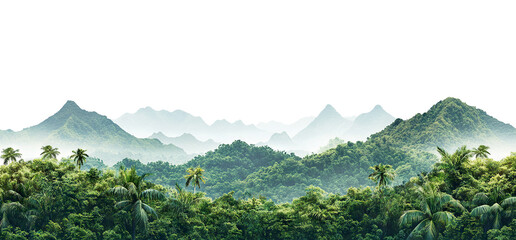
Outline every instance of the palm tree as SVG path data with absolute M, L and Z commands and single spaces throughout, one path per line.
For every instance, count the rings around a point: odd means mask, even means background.
M 188 187 L 193 180 L 193 184 L 194 192 L 195 194 L 195 188 L 197 185 L 200 189 L 200 184 L 201 180 L 204 184 L 205 182 L 205 181 L 202 175 L 205 170 L 204 170 L 198 166 L 194 169 L 192 168 L 188 168 L 187 171 L 188 174 L 183 177 L 186 179 L 186 187 Z
M 180 216 L 184 219 L 187 219 L 191 210 L 193 204 L 199 200 L 195 195 L 190 192 L 186 191 L 182 188 L 176 183 L 175 188 L 172 192 L 171 198 L 169 198 L 164 206 L 163 210 L 171 212 L 178 216 Z
M 475 158 L 487 158 L 490 153 L 488 150 L 490 147 L 483 145 L 481 145 L 477 148 L 473 148 L 472 153 Z
M 84 150 L 79 148 L 75 151 L 71 151 L 73 152 L 73 155 L 69 157 L 74 159 L 74 163 L 75 161 L 79 168 L 80 171 L 82 165 L 83 165 L 86 160 L 87 157 L 89 157 L 89 155 L 85 153 L 88 150 Z
M 164 194 L 154 189 L 148 189 L 144 190 L 145 184 L 145 178 L 148 174 L 144 174 L 141 176 L 137 175 L 135 168 L 133 167 L 127 170 L 123 168 L 120 169 L 118 181 L 120 185 L 118 185 L 108 190 L 108 193 L 122 200 L 115 204 L 115 208 L 130 212 L 132 216 L 132 239 L 134 240 L 136 235 L 136 228 L 141 226 L 145 232 L 148 228 L 149 216 L 157 218 L 157 214 L 155 210 L 144 202 L 146 200 L 161 200 L 165 198 Z
M 415 227 L 410 234 L 407 239 L 413 238 L 416 233 L 422 233 L 425 240 L 438 239 L 439 232 L 443 231 L 446 226 L 455 220 L 454 214 L 444 209 L 447 207 L 456 207 L 464 210 L 461 204 L 451 196 L 449 194 L 443 193 L 438 191 L 437 187 L 429 183 L 426 183 L 417 190 L 420 196 L 420 210 L 410 210 L 403 213 L 399 220 L 400 227 L 409 226 L 415 226 Z
M 495 229 L 500 229 L 502 224 L 502 218 L 505 216 L 509 217 L 514 212 L 510 209 L 516 206 L 516 197 L 509 197 L 502 201 L 501 205 L 495 202 L 492 206 L 486 205 L 482 205 L 477 207 L 472 210 L 471 215 L 475 217 L 480 217 L 481 222 L 483 222 L 486 230 L 494 228 Z
M 384 165 L 380 163 L 381 164 L 379 164 L 369 168 L 375 171 L 369 175 L 369 179 L 373 180 L 374 182 L 378 184 L 378 188 L 381 188 L 387 185 L 394 179 L 395 175 L 395 173 L 391 165 Z
M 40 148 L 44 151 L 39 155 L 41 155 L 43 159 L 56 159 L 57 155 L 61 154 L 60 153 L 58 150 L 58 148 L 53 148 L 52 146 L 48 145 L 47 145 Z
M 2 158 L 4 159 L 4 165 L 7 165 L 9 161 L 15 162 L 17 159 L 21 157 L 21 153 L 19 153 L 19 149 L 16 149 L 16 150 L 11 147 L 7 147 L 9 148 L 3 149 L 1 157 Z
M 469 161 L 469 157 L 472 152 L 465 147 L 467 146 L 463 146 L 459 148 L 452 154 L 447 153 L 443 148 L 437 147 L 437 151 L 441 156 L 441 162 L 436 164 L 436 168 L 442 170 L 447 174 L 450 181 L 451 187 L 454 188 L 461 182 L 461 176 L 464 170 L 464 165 Z

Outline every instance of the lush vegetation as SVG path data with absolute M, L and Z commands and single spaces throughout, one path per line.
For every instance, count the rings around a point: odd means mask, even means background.
M 393 182 L 398 184 L 409 180 L 410 176 L 414 176 L 423 171 L 430 171 L 432 164 L 438 160 L 434 155 L 420 151 L 405 151 L 387 144 L 372 142 L 362 142 L 342 144 L 323 153 L 300 158 L 292 154 L 273 150 L 267 146 L 259 147 L 240 141 L 236 141 L 231 144 L 220 145 L 218 149 L 197 157 L 185 164 L 176 166 L 163 162 L 153 162 L 145 164 L 135 160 L 126 159 L 115 165 L 115 169 L 123 166 L 129 168 L 134 167 L 140 172 L 153 174 L 148 177 L 149 181 L 166 186 L 172 187 L 177 183 L 182 184 L 184 180 L 184 174 L 187 169 L 199 166 L 207 170 L 205 174 L 207 181 L 203 188 L 208 197 L 216 198 L 234 190 L 234 197 L 265 196 L 277 202 L 289 202 L 298 197 L 304 195 L 306 188 L 311 185 L 318 186 L 328 192 L 344 194 L 350 186 L 373 186 L 374 182 L 367 179 L 370 173 L 369 167 L 378 164 L 391 165 L 394 171 L 398 176 Z
M 328 193 L 318 187 L 307 187 L 304 194 L 291 202 L 278 204 L 264 197 L 236 197 L 232 191 L 214 199 L 206 197 L 206 192 L 191 192 L 182 187 L 188 179 L 204 191 L 210 191 L 201 183 L 204 178 L 207 186 L 214 178 L 208 178 L 211 168 L 204 166 L 197 170 L 197 161 L 189 171 L 182 171 L 182 182 L 174 187 L 164 187 L 145 180 L 151 177 L 133 169 L 122 168 L 117 171 L 92 169 L 80 171 L 73 160 L 64 158 L 60 162 L 52 158 L 12 161 L 8 165 L 0 166 L 0 195 L 2 201 L 0 227 L 0 239 L 274 239 L 516 239 L 516 154 L 497 161 L 477 155 L 466 148 L 460 148 L 456 151 L 449 153 L 441 149 L 441 160 L 427 173 L 422 173 L 403 184 L 392 187 L 388 183 L 394 176 L 394 170 L 386 163 L 371 165 L 363 179 L 378 187 L 349 188 L 346 195 Z M 317 156 L 304 159 L 288 157 L 284 160 L 307 164 Z M 336 154 L 343 149 L 349 150 L 346 144 L 329 154 Z M 259 148 L 255 154 L 269 152 L 269 148 Z M 281 160 L 285 155 L 272 150 Z M 280 163 L 276 163 L 271 166 L 276 169 Z

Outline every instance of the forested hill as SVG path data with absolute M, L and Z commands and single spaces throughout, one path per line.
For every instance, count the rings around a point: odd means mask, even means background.
M 284 152 L 276 151 L 266 146 L 259 147 L 248 144 L 242 141 L 236 141 L 231 144 L 222 144 L 215 150 L 196 157 L 187 163 L 175 166 L 165 162 L 152 162 L 144 164 L 137 160 L 125 159 L 114 166 L 117 170 L 120 166 L 131 167 L 135 167 L 139 172 L 152 174 L 147 178 L 152 182 L 168 186 L 173 186 L 177 183 L 184 184 L 185 180 L 186 169 L 199 166 L 207 170 L 204 174 L 206 178 L 206 184 L 202 186 L 201 190 L 205 192 L 211 197 L 218 197 L 231 191 L 235 191 L 237 196 L 242 196 L 250 191 L 245 189 L 246 178 L 251 174 L 263 168 L 269 167 L 289 159 L 300 162 L 300 158 L 292 154 L 288 154 Z M 267 193 L 275 193 L 273 190 Z
M 308 156 L 302 159 L 292 154 L 273 150 L 267 146 L 259 147 L 240 141 L 236 141 L 231 144 L 221 144 L 218 149 L 197 157 L 185 164 L 176 166 L 163 162 L 153 162 L 145 164 L 135 160 L 126 159 L 114 166 L 136 167 L 141 173 L 151 173 L 148 179 L 155 183 L 170 186 L 185 183 L 186 168 L 199 166 L 205 170 L 206 184 L 202 186 L 202 190 L 210 197 L 218 197 L 230 191 L 235 191 L 235 197 L 252 196 L 264 196 L 278 202 L 287 202 L 303 194 L 305 188 L 311 185 L 317 186 L 329 192 L 340 193 L 345 193 L 348 187 L 364 186 L 373 184 L 367 179 L 369 172 L 369 167 L 380 163 L 393 165 L 398 174 L 397 183 L 405 181 L 423 171 L 428 171 L 437 160 L 434 155 L 418 151 L 407 152 L 387 145 L 372 143 L 349 143 L 341 145 L 324 153 Z
M 437 146 L 453 149 L 461 145 L 476 146 L 482 144 L 489 145 L 495 151 L 505 151 L 503 155 L 508 154 L 513 150 L 516 145 L 516 130 L 512 125 L 501 122 L 489 115 L 484 111 L 468 105 L 460 100 L 455 98 L 448 98 L 439 102 L 430 108 L 430 110 L 422 114 L 418 114 L 407 120 L 398 119 L 382 131 L 371 136 L 369 141 L 378 142 L 387 142 L 398 147 L 404 147 L 408 149 L 420 149 L 434 152 Z

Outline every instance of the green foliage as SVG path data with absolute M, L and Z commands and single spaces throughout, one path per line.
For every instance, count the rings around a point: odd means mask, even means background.
M 124 160 L 124 164 L 133 164 L 134 168 L 122 168 L 118 172 L 108 169 L 91 168 L 86 171 L 79 171 L 71 160 L 42 159 L 14 162 L 0 167 L 0 193 L 2 204 L 0 211 L 0 239 L 132 239 L 251 239 L 384 239 L 388 240 L 415 239 L 514 239 L 516 226 L 515 212 L 516 194 L 516 154 L 499 161 L 481 158 L 469 161 L 446 161 L 463 181 L 454 187 L 447 186 L 454 172 L 445 170 L 441 164 L 405 182 L 382 190 L 381 194 L 375 193 L 371 187 L 352 187 L 342 190 L 345 194 L 333 193 L 327 190 L 332 178 L 314 177 L 321 173 L 339 175 L 326 169 L 345 169 L 367 163 L 363 153 L 378 153 L 376 159 L 382 159 L 380 152 L 376 152 L 365 143 L 347 143 L 325 153 L 310 156 L 302 159 L 264 147 L 259 148 L 238 142 L 224 147 L 197 158 L 191 165 L 172 166 L 162 163 L 144 165 L 137 161 Z M 251 194 L 236 196 L 237 192 L 229 191 L 215 198 L 207 197 L 208 189 L 213 190 L 217 185 L 212 182 L 216 175 L 223 172 L 221 162 L 213 163 L 209 160 L 216 157 L 227 164 L 226 172 L 238 168 L 244 169 L 258 181 L 260 176 L 237 160 L 242 158 L 262 173 L 262 185 L 280 188 L 269 192 L 282 194 L 303 186 L 297 183 L 306 175 L 318 180 L 316 184 L 306 182 L 301 194 L 291 202 L 277 203 L 268 198 Z M 193 171 L 196 165 L 208 170 L 202 175 L 208 179 L 201 192 L 193 193 L 182 188 L 184 171 L 191 167 Z M 182 182 L 171 188 L 151 183 L 162 178 L 169 171 Z M 403 171 L 400 167 L 388 168 L 386 162 L 376 164 L 374 178 L 380 181 L 382 173 Z M 354 153 L 359 160 L 354 165 L 339 166 L 341 157 L 350 162 Z M 148 167 L 154 167 L 153 175 L 137 174 L 137 169 L 153 170 Z M 357 181 L 367 182 L 370 170 L 364 165 L 363 179 Z M 224 177 L 234 177 L 241 182 L 250 178 L 228 174 Z M 230 183 L 245 189 L 247 183 Z M 391 149 L 391 157 L 402 153 Z M 277 162 L 265 161 L 276 156 Z M 495 220 L 498 213 L 501 220 Z

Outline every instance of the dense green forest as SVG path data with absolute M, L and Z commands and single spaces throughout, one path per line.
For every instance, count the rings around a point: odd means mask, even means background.
M 201 162 L 195 162 L 181 174 L 190 179 L 190 187 L 185 187 L 186 179 L 174 187 L 167 187 L 147 181 L 152 175 L 125 168 L 117 170 L 91 168 L 79 170 L 87 153 L 78 149 L 73 155 L 72 159 L 64 158 L 60 161 L 54 159 L 59 153 L 56 148 L 46 147 L 41 158 L 28 161 L 20 160 L 20 153 L 13 149 L 5 149 L 2 155 L 6 165 L 0 167 L 0 192 L 2 200 L 0 227 L 0 239 L 129 239 L 133 236 L 137 239 L 408 239 L 516 239 L 516 154 L 499 161 L 488 159 L 488 149 L 482 146 L 468 151 L 465 147 L 449 153 L 439 148 L 441 159 L 428 172 L 416 175 L 403 184 L 392 187 L 389 183 L 397 180 L 395 169 L 387 162 L 380 164 L 370 160 L 371 165 L 364 178 L 356 181 L 370 181 L 375 187 L 348 188 L 345 195 L 329 193 L 316 186 L 307 186 L 303 195 L 290 202 L 278 204 L 265 196 L 236 197 L 232 191 L 215 198 L 206 197 L 207 185 L 225 177 L 239 178 L 238 174 L 216 178 L 207 173 L 217 170 L 204 166 L 205 174 L 194 167 Z M 318 168 L 315 162 L 325 167 L 324 157 L 317 155 L 303 159 L 272 151 L 278 161 L 299 162 L 312 171 Z M 257 166 L 269 166 L 261 169 L 280 169 L 277 162 L 272 164 L 265 161 L 253 163 Z M 331 155 L 347 149 L 349 144 L 343 144 L 322 156 Z M 269 148 L 258 148 L 254 154 L 269 152 Z M 193 186 L 197 186 L 196 194 L 192 192 Z M 233 145 L 226 145 L 229 152 Z
M 392 165 L 399 177 L 394 182 L 399 183 L 409 180 L 410 176 L 414 176 L 423 171 L 429 171 L 437 159 L 434 155 L 416 150 L 407 152 L 385 144 L 368 142 L 346 143 L 320 154 L 315 154 L 302 158 L 280 151 L 276 151 L 266 146 L 259 147 L 240 141 L 236 141 L 231 144 L 222 144 L 215 150 L 199 156 L 185 164 L 176 166 L 165 162 L 154 162 L 143 164 L 137 160 L 125 159 L 114 166 L 117 170 L 121 165 L 128 168 L 135 167 L 140 173 L 152 173 L 147 179 L 154 183 L 172 187 L 176 184 L 184 181 L 183 175 L 187 168 L 199 166 L 207 170 L 206 175 L 207 183 L 202 187 L 209 197 L 217 198 L 233 190 L 235 197 L 265 196 L 277 202 L 289 202 L 305 193 L 305 188 L 311 185 L 318 186 L 328 192 L 344 194 L 349 187 L 356 186 L 367 186 L 373 184 L 366 178 L 369 174 L 369 167 L 379 163 Z

